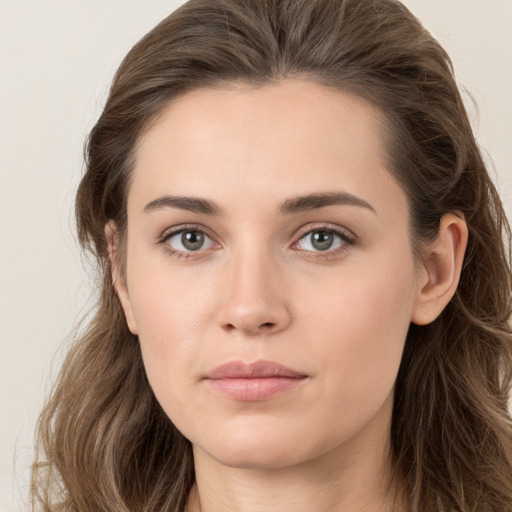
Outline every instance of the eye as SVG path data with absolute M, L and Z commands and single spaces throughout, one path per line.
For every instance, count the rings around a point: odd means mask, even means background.
M 339 252 L 336 250 L 343 250 L 347 244 L 351 246 L 354 242 L 354 237 L 347 232 L 340 229 L 336 229 L 331 227 L 321 227 L 309 231 L 300 238 L 293 248 L 313 252 Z
M 196 252 L 206 249 L 210 249 L 216 247 L 217 245 L 205 232 L 195 228 L 181 228 L 165 235 L 161 241 L 169 252 L 177 255 L 181 252 L 183 256 L 187 256 L 187 253 Z

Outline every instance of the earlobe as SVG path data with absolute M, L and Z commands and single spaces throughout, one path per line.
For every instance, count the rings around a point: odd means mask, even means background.
M 118 252 L 119 248 L 118 242 L 117 229 L 116 225 L 111 221 L 105 225 L 105 234 L 108 246 L 108 251 L 110 263 L 112 282 L 123 309 L 129 330 L 136 336 L 138 332 L 132 309 L 131 302 L 127 286 L 125 277 L 120 268 Z
M 418 325 L 425 325 L 430 323 L 438 317 L 454 295 L 459 282 L 468 238 L 468 229 L 462 214 L 448 213 L 441 218 L 438 237 L 425 248 L 425 257 L 422 267 L 418 273 L 416 296 L 412 314 L 411 321 Z

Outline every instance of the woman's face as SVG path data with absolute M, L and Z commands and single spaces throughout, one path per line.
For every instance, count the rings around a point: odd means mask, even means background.
M 196 452 L 231 466 L 267 468 L 296 464 L 363 443 L 381 445 L 389 432 L 393 388 L 418 291 L 417 269 L 411 248 L 407 197 L 388 170 L 376 112 L 356 97 L 304 81 L 288 81 L 256 88 L 249 86 L 195 90 L 174 101 L 140 141 L 128 201 L 126 284 L 118 287 L 131 330 L 139 335 L 145 367 L 157 399 L 178 429 L 193 443 Z

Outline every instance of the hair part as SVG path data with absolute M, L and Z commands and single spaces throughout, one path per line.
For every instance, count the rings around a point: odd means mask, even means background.
M 361 97 L 382 113 L 389 168 L 408 196 L 411 219 L 411 235 L 418 256 L 422 245 L 436 238 L 441 217 L 448 211 L 464 216 L 469 230 L 469 241 L 458 291 L 441 315 L 428 326 L 410 326 L 396 387 L 391 433 L 391 444 L 394 475 L 402 483 L 408 511 L 512 512 L 512 425 L 508 409 L 512 374 L 511 311 L 510 230 L 499 196 L 486 170 L 456 83 L 450 58 L 439 44 L 399 1 L 387 0 L 190 0 L 160 23 L 134 46 L 118 69 L 102 114 L 90 134 L 85 147 L 86 171 L 75 198 L 79 242 L 96 256 L 103 283 L 94 320 L 70 351 L 54 391 L 40 419 L 38 432 L 41 454 L 33 468 L 33 500 L 48 511 L 174 511 L 183 509 L 195 477 L 190 443 L 180 434 L 158 404 L 147 380 L 137 339 L 129 332 L 112 281 L 105 227 L 110 221 L 116 225 L 121 248 L 126 228 L 126 201 L 140 137 L 172 101 L 187 92 L 204 87 L 225 87 L 236 82 L 260 87 L 284 79 L 304 79 Z

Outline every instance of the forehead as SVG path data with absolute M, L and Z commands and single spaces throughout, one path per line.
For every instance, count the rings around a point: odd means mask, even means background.
M 247 206 L 253 201 L 255 205 L 277 203 L 290 196 L 337 189 L 376 200 L 380 192 L 390 193 L 389 187 L 394 187 L 393 194 L 401 193 L 386 166 L 386 154 L 380 114 L 375 108 L 356 96 L 306 81 L 287 80 L 259 87 L 239 84 L 224 87 L 199 89 L 187 93 L 172 102 L 142 136 L 137 146 L 134 175 L 128 201 L 149 201 L 163 194 L 178 194 L 211 197 L 235 202 L 234 194 Z

